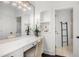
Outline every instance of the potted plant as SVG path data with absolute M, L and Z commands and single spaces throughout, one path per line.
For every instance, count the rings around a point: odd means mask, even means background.
M 26 31 L 28 36 L 30 32 L 30 30 L 29 25 L 25 31 L 25 33 Z
M 37 24 L 34 32 L 36 37 L 37 36 L 38 38 L 40 30 L 38 29 Z

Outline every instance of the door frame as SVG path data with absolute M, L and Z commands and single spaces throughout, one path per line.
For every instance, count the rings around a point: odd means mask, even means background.
M 62 8 L 56 8 L 54 9 L 54 13 L 56 10 L 72 9 L 73 10 L 73 13 L 72 14 L 73 14 L 73 35 L 76 34 L 74 33 L 74 21 L 75 19 L 74 19 L 74 10 L 76 9 L 74 7 L 62 7 Z M 55 55 L 56 55 L 56 33 L 55 33 Z M 55 19 L 55 32 L 56 32 L 56 19 Z M 74 35 L 72 40 L 74 41 Z M 55 18 L 57 18 L 55 17 L 56 13 L 54 15 Z M 72 53 L 74 55 L 74 51 Z M 74 47 L 74 44 L 73 44 L 73 47 Z M 74 43 L 74 42 L 73 42 Z

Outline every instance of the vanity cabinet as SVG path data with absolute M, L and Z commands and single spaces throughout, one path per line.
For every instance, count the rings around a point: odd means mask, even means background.
M 23 47 L 23 50 L 24 52 L 29 49 L 36 45 L 36 42 L 34 42 L 28 45 Z
M 23 57 L 23 49 L 18 49 L 20 50 L 17 50 L 8 54 L 2 57 Z
M 8 54 L 2 57 L 24 57 L 24 52 L 30 49 L 37 44 L 35 43 L 37 42 L 34 42 L 21 48 Z
M 23 48 L 24 52 L 24 57 L 34 57 L 35 56 L 35 52 L 36 48 L 35 47 L 37 43 L 35 42 L 31 44 L 26 47 L 26 46 Z
M 32 54 L 31 55 L 32 52 L 33 50 L 32 48 L 36 46 L 38 42 L 37 41 L 41 39 L 41 37 L 37 38 L 35 37 L 32 39 L 31 37 L 27 37 L 23 36 L 15 39 L 19 39 L 17 40 L 14 39 L 16 38 L 12 39 L 13 40 L 9 42 L 5 41 L 7 42 L 5 43 L 0 44 L 0 56 L 3 57 L 25 57 L 23 56 L 27 57 L 27 56 L 32 55 Z M 31 52 L 31 53 L 27 53 L 26 54 L 26 56 L 25 55 L 24 53 L 26 52 L 29 51 Z M 36 52 L 36 48 L 34 49 Z M 33 56 L 35 53 L 34 51 Z M 30 49 L 31 49 L 32 50 L 30 50 Z

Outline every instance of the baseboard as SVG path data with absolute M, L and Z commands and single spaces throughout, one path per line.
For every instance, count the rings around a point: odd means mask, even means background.
M 44 50 L 44 53 L 50 55 L 55 55 L 55 52 L 47 50 Z

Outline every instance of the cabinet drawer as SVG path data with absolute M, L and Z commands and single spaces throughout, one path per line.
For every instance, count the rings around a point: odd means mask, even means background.
M 23 57 L 23 51 L 24 50 L 20 49 L 18 50 L 17 50 L 4 56 L 2 57 Z
M 26 51 L 36 45 L 36 42 L 33 43 L 28 45 L 29 46 L 24 46 L 23 49 L 23 51 Z

